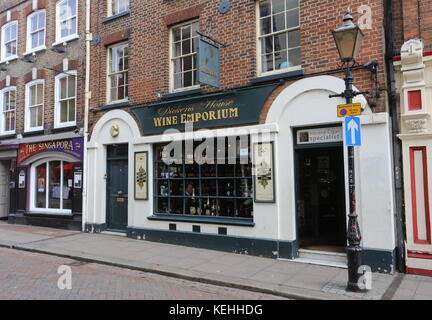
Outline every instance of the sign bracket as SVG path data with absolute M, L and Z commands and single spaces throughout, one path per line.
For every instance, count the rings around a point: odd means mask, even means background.
M 225 43 L 219 41 L 210 36 L 207 35 L 201 32 L 197 31 L 196 31 L 198 35 L 200 35 L 202 37 L 206 38 L 223 47 L 227 47 L 228 45 Z

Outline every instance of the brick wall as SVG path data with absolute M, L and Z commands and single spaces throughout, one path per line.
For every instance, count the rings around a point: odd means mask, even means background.
M 85 61 L 85 44 L 84 40 L 85 20 L 85 8 L 83 5 L 84 1 L 79 1 L 80 6 L 78 10 L 78 32 L 81 36 L 80 39 L 69 42 L 66 48 L 66 52 L 62 54 L 52 51 L 52 45 L 55 41 L 55 21 L 56 1 L 46 0 L 38 0 L 38 9 L 46 8 L 46 37 L 45 44 L 47 49 L 36 53 L 35 59 L 35 63 L 29 63 L 25 62 L 20 59 L 14 60 L 7 65 L 3 63 L 1 66 L 7 68 L 7 71 L 0 72 L 0 90 L 7 84 L 5 80 L 8 75 L 13 79 L 17 88 L 16 129 L 16 134 L 24 132 L 25 96 L 25 87 L 26 83 L 32 80 L 32 69 L 37 68 L 37 78 L 45 80 L 44 91 L 44 134 L 48 134 L 53 132 L 54 122 L 55 94 L 54 89 L 56 75 L 63 71 L 63 59 L 69 59 L 69 70 L 76 70 L 78 75 L 77 82 L 77 126 L 82 128 L 83 122 L 84 89 Z M 18 55 L 21 59 L 26 50 L 27 20 L 27 16 L 32 13 L 32 1 L 6 1 L 2 0 L 0 7 L 0 27 L 6 23 L 6 18 L 7 10 L 10 9 L 12 18 L 18 21 Z M 5 4 L 9 4 L 12 8 L 9 7 Z
M 92 4 L 92 33 L 106 39 L 122 30 L 130 28 L 130 35 L 128 41 L 130 45 L 129 98 L 131 105 L 139 105 L 157 101 L 156 94 L 169 94 L 169 26 L 195 17 L 199 18 L 200 30 L 211 35 L 220 41 L 228 44 L 227 48 L 221 48 L 221 88 L 217 89 L 206 86 L 201 86 L 204 92 L 249 85 L 257 75 L 256 3 L 249 0 L 232 0 L 230 12 L 221 15 L 218 11 L 219 0 L 201 0 L 197 1 L 175 0 L 163 0 L 145 1 L 131 0 L 131 13 L 108 22 L 101 22 L 107 15 L 106 1 L 98 1 Z M 358 59 L 359 64 L 374 60 L 379 61 L 379 71 L 378 78 L 380 87 L 385 87 L 384 68 L 383 0 L 364 0 L 355 2 L 348 0 L 335 1 L 331 0 L 302 0 L 300 5 L 301 23 L 302 64 L 305 75 L 339 68 L 338 54 L 330 30 L 341 26 L 346 8 L 351 7 L 356 24 L 363 14 L 357 12 L 359 6 L 366 5 L 372 9 L 372 28 L 365 30 L 365 41 Z M 102 41 L 98 46 L 92 46 L 91 56 L 92 94 L 91 107 L 97 110 L 99 106 L 107 105 L 106 94 L 107 50 Z M 372 85 L 369 72 L 365 70 L 356 70 L 354 74 L 356 86 L 362 90 L 370 90 Z M 371 104 L 376 105 L 375 111 L 386 110 L 384 99 L 370 99 Z M 100 111 L 90 117 L 90 122 L 93 126 L 104 112 Z M 342 72 L 333 75 L 343 78 Z
M 432 0 L 393 0 L 393 8 L 395 35 L 395 54 L 399 55 L 402 44 L 409 39 L 422 39 L 424 42 L 425 50 L 432 50 Z

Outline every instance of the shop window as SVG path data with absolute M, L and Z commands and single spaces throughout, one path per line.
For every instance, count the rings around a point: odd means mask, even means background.
M 56 13 L 56 42 L 59 43 L 71 40 L 77 37 L 77 0 L 62 0 L 57 2 Z
M 0 92 L 0 102 L 1 112 L 0 117 L 1 121 L 0 130 L 0 134 L 11 134 L 15 132 L 16 106 L 16 87 L 11 87 L 5 89 Z
M 173 91 L 185 89 L 191 89 L 199 86 L 197 74 L 197 46 L 199 22 L 191 22 L 193 23 L 184 24 L 180 26 L 173 27 L 171 30 L 171 55 L 172 83 L 171 89 Z
M 34 167 L 35 172 L 34 177 L 35 177 L 34 186 L 34 206 L 33 210 L 37 210 L 48 211 L 52 210 L 56 211 L 68 211 L 72 210 L 72 194 L 73 164 L 63 161 L 49 161 L 40 164 Z
M 258 30 L 259 28 L 258 38 L 259 58 L 260 60 L 258 74 L 263 75 L 270 73 L 285 72 L 290 70 L 299 69 L 301 65 L 300 32 L 299 0 L 265 0 L 257 2 L 259 14 L 258 17 Z
M 56 92 L 55 99 L 56 97 L 56 127 L 60 127 L 69 126 L 75 125 L 76 121 L 76 71 L 68 71 L 68 72 L 57 76 L 55 88 Z
M 110 8 L 109 9 L 109 15 L 116 15 L 124 12 L 128 12 L 130 8 L 130 1 L 128 0 L 110 0 L 109 3 Z
M 44 91 L 44 80 L 35 80 L 26 85 L 26 101 L 25 116 L 26 120 L 25 123 L 25 127 L 26 131 L 43 130 L 43 113 Z
M 17 58 L 17 54 L 18 32 L 18 21 L 12 21 L 2 27 L 1 38 L 1 60 L 5 61 L 10 60 Z
M 223 142 L 216 142 L 204 151 L 205 163 L 197 162 L 191 153 L 186 153 L 187 148 L 185 142 L 181 142 L 181 156 L 173 150 L 170 153 L 170 145 L 156 145 L 155 150 L 154 164 L 155 172 L 154 190 L 155 198 L 155 214 L 162 214 L 196 216 L 228 217 L 253 219 L 253 195 L 252 166 L 248 141 L 248 137 L 235 138 L 222 138 Z M 171 160 L 176 159 L 170 164 L 166 159 L 168 151 Z M 193 142 L 194 150 L 203 142 Z
M 41 10 L 30 14 L 27 18 L 27 52 L 33 52 L 45 48 L 45 10 Z
M 109 60 L 108 75 L 109 93 L 108 91 L 109 98 L 109 102 L 112 103 L 113 102 L 124 101 L 128 99 L 128 79 L 129 57 L 128 53 L 129 51 L 128 44 L 121 44 L 109 48 L 108 51 Z

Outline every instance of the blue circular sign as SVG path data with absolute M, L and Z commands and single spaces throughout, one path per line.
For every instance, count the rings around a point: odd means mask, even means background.
M 223 14 L 227 13 L 230 9 L 231 4 L 229 4 L 231 3 L 227 0 L 224 1 L 219 4 L 219 11 L 222 15 Z

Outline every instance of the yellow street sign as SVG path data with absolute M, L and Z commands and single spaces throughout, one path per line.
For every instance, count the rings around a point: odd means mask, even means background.
M 356 116 L 360 116 L 362 111 L 361 108 L 361 104 L 359 103 L 356 103 L 352 104 L 338 105 L 337 116 L 339 117 Z

